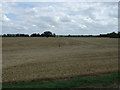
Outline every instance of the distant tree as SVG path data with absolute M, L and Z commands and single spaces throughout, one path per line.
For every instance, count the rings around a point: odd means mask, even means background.
M 3 34 L 2 37 L 29 37 L 29 35 L 27 34 Z
M 48 31 L 45 31 L 45 32 L 41 34 L 41 36 L 48 37 L 52 37 L 52 35 L 53 37 L 52 32 Z
M 53 37 L 56 37 L 56 35 L 57 34 L 53 33 Z
M 113 32 L 109 34 L 109 37 L 112 38 L 118 38 L 118 34 L 114 32 Z
M 108 37 L 108 35 L 106 34 L 100 34 L 99 37 Z
M 68 36 L 69 37 L 71 37 L 70 33 Z
M 5 34 L 3 34 L 2 37 L 7 37 L 7 35 Z
M 38 34 L 34 33 L 29 36 L 34 37 L 40 37 L 40 36 L 39 32 Z
M 118 36 L 120 39 L 120 32 L 118 32 Z

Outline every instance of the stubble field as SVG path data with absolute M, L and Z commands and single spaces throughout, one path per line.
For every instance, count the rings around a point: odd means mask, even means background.
M 84 38 L 78 37 L 80 38 L 74 37 L 76 38 L 66 37 L 53 37 L 49 38 L 43 37 L 45 38 L 39 37 L 5 37 L 7 38 L 2 38 L 2 49 L 3 59 L 2 64 L 3 62 L 2 75 L 3 83 L 8 82 L 13 82 L 28 81 L 37 80 L 58 79 L 65 79 L 73 77 L 100 75 L 110 73 L 117 72 L 118 70 L 118 39 L 114 38 Z

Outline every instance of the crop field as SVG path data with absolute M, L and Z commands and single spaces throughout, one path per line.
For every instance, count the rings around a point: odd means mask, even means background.
M 30 81 L 45 80 L 53 79 L 54 80 L 68 79 L 74 77 L 93 76 L 114 73 L 118 71 L 118 39 L 116 38 L 102 38 L 72 37 L 48 37 L 50 38 L 42 37 L 3 37 L 2 40 L 2 53 L 3 59 L 2 64 L 3 62 L 2 69 L 2 77 L 3 83 L 12 82 Z

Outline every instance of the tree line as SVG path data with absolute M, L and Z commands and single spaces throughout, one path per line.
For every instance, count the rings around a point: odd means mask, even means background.
M 116 33 L 114 32 L 105 34 L 95 35 L 69 35 L 71 34 L 67 35 L 56 35 L 56 34 L 49 31 L 45 31 L 45 32 L 41 34 L 38 33 L 34 33 L 30 35 L 26 34 L 3 34 L 2 37 L 105 37 L 116 38 L 120 38 L 120 32 Z
M 56 36 L 55 33 L 53 33 L 49 31 L 45 31 L 45 32 L 41 34 L 37 33 L 34 33 L 30 35 L 26 34 L 3 34 L 2 37 L 55 37 Z

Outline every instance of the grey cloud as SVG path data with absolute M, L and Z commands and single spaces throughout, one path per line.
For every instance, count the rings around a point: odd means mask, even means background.
M 7 13 L 13 13 L 18 15 L 19 20 L 17 21 L 14 20 L 6 21 L 3 22 L 3 33 L 27 33 L 38 32 L 40 33 L 46 30 L 49 30 L 54 32 L 57 34 L 96 34 L 114 31 L 117 31 L 117 27 L 116 29 L 117 23 L 117 17 L 118 11 L 117 13 L 118 6 L 117 8 L 117 3 L 37 3 L 36 6 L 34 2 L 34 7 L 24 8 L 17 5 L 17 3 L 6 3 L 4 7 L 3 8 L 4 12 L 0 12 L 4 15 Z M 5 17 L 9 19 L 11 18 Z M 29 3 L 28 4 L 29 6 Z

